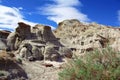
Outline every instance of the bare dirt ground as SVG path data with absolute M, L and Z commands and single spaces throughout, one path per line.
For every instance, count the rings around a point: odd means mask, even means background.
M 60 68 L 61 63 L 62 65 L 63 63 L 56 62 L 52 62 L 50 63 L 54 65 L 50 67 L 46 67 L 44 64 L 43 66 L 44 62 L 42 61 L 28 62 L 24 61 L 26 62 L 23 62 L 23 66 L 22 66 L 25 71 L 26 72 L 29 79 L 27 80 L 58 80 L 58 72 L 63 69 Z

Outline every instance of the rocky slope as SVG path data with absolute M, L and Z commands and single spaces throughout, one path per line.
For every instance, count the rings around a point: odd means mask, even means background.
M 90 51 L 95 49 L 98 48 L 103 48 L 109 45 L 110 46 L 117 50 L 119 50 L 120 48 L 119 44 L 120 42 L 120 28 L 114 28 L 110 26 L 107 26 L 94 23 L 82 23 L 75 19 L 70 19 L 72 20 L 64 20 L 64 21 L 59 23 L 58 27 L 55 31 L 54 29 L 54 33 L 57 38 L 60 38 L 60 41 L 63 45 L 68 47 L 71 48 L 75 49 L 77 53 L 85 53 L 86 51 Z

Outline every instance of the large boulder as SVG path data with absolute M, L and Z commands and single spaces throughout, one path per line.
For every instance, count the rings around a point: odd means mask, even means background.
M 32 49 L 32 53 L 33 57 L 37 60 L 43 60 L 43 58 L 42 49 L 40 49 L 37 47 L 33 46 Z
M 43 60 L 42 50 L 38 48 L 37 47 L 32 45 L 28 43 L 26 43 L 22 45 L 18 50 L 19 51 L 15 51 L 18 52 L 15 54 L 18 54 L 20 58 L 24 58 L 23 59 L 32 61 L 35 60 Z

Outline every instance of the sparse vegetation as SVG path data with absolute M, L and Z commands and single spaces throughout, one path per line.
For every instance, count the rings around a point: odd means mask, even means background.
M 84 57 L 85 58 L 75 57 L 77 58 L 73 60 L 68 63 L 64 70 L 59 73 L 59 80 L 120 80 L 120 53 L 115 51 L 110 48 L 105 48 L 107 49 L 98 50 L 91 52 L 87 53 Z

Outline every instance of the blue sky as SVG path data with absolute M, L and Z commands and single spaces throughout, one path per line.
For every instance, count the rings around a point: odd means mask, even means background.
M 66 19 L 77 19 L 81 21 L 82 22 L 94 22 L 105 25 L 118 26 L 120 26 L 120 0 L 0 0 L 0 29 L 3 29 L 12 30 L 17 27 L 17 23 L 20 21 L 22 21 L 29 24 L 33 26 L 36 24 L 44 24 L 52 26 L 53 28 L 57 27 L 57 24 L 62 21 Z

